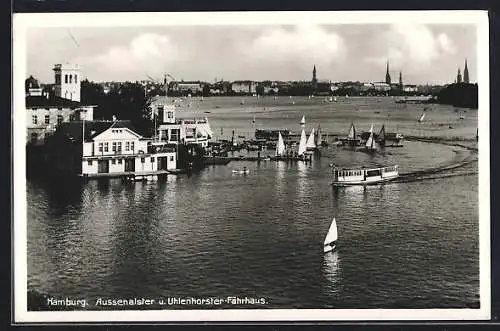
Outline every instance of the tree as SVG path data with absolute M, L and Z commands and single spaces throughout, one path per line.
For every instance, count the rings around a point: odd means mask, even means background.
M 150 103 L 146 98 L 144 88 L 141 84 L 137 83 L 126 82 L 112 88 L 107 95 L 104 92 L 102 86 L 92 82 L 82 81 L 82 103 L 97 105 L 97 108 L 94 114 L 95 119 L 107 120 L 111 120 L 115 115 L 117 119 L 124 120 L 130 120 L 132 124 L 141 135 L 149 137 L 154 133 L 154 123 L 153 125 Z

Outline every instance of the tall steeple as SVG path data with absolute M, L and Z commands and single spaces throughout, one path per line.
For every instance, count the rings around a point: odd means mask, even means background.
M 468 83 L 470 82 L 469 79 L 469 73 L 467 63 L 467 59 L 465 59 L 465 64 L 463 78 L 464 83 Z
M 403 85 L 402 73 L 400 70 L 399 77 L 399 84 L 402 89 Z
M 387 65 L 386 76 L 385 82 L 388 84 L 391 84 L 391 79 L 389 71 L 389 61 L 387 61 Z
M 313 89 L 313 93 L 316 90 L 317 86 L 316 68 L 316 67 L 314 64 L 312 75 L 313 73 L 312 81 L 311 81 Z
M 460 68 L 458 68 L 457 79 L 457 83 L 462 83 L 462 76 L 460 70 Z

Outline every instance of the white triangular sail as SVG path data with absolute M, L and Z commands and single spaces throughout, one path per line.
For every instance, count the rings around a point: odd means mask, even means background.
M 424 112 L 418 120 L 418 122 L 422 122 L 425 117 L 425 113 Z
M 370 149 L 374 149 L 375 145 L 374 147 L 374 141 L 373 132 L 370 132 L 370 135 L 365 145 L 366 147 Z
M 298 154 L 299 156 L 303 155 L 306 151 L 307 150 L 306 143 L 306 135 L 304 129 L 302 129 L 301 136 L 299 144 Z
M 303 116 L 300 122 L 300 125 L 305 125 L 305 116 Z
M 336 222 L 335 217 L 334 217 L 324 241 L 324 245 L 329 245 L 336 241 L 338 239 L 338 235 Z
M 278 141 L 276 151 L 276 156 L 282 156 L 284 154 L 285 150 L 285 145 L 282 137 L 281 132 L 279 132 Z
M 306 148 L 312 149 L 316 148 L 315 139 L 314 128 L 312 128 L 311 132 L 306 144 Z

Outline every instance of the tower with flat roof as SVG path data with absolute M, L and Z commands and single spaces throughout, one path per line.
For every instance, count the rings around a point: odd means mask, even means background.
M 74 101 L 80 102 L 81 96 L 80 84 L 81 80 L 81 75 L 80 77 L 81 70 L 79 66 L 75 64 L 56 64 L 53 69 L 55 74 L 55 95 L 59 97 Z

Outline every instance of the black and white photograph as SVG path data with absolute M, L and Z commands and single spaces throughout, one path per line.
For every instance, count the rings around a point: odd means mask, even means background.
M 178 13 L 73 13 L 15 14 L 13 18 L 14 101 L 13 105 L 15 320 L 19 322 L 174 322 L 455 320 L 486 320 L 490 318 L 489 50 L 487 12 L 477 11 L 395 11 L 391 12 L 230 12 Z

